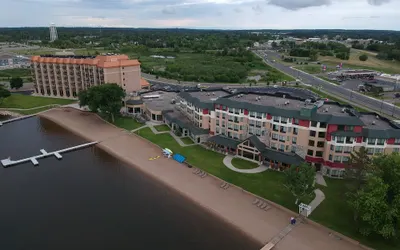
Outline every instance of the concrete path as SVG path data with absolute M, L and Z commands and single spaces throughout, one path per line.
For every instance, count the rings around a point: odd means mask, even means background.
M 233 171 L 240 173 L 252 173 L 250 174 L 260 173 L 265 171 L 268 170 L 268 167 L 264 166 L 260 166 L 256 168 L 252 169 L 239 169 L 233 166 L 232 164 L 232 160 L 234 157 L 230 155 L 227 155 L 223 160 L 224 165 Z
M 311 209 L 310 214 L 320 205 L 325 198 L 325 196 L 323 192 L 319 189 L 315 189 L 317 190 L 314 190 L 315 195 L 316 195 L 314 199 L 309 205 L 310 207 L 311 205 Z
M 322 174 L 318 172 L 317 172 L 315 177 L 316 179 L 316 183 L 323 186 L 327 187 L 327 183 L 326 183 Z
M 142 126 L 133 130 L 129 131 L 133 133 L 141 129 L 148 127 L 148 125 L 143 125 L 145 126 Z
M 181 139 L 181 138 L 176 135 L 171 131 L 169 132 L 172 137 L 176 140 L 181 147 L 184 147 L 196 145 L 197 144 L 185 144 Z
M 150 123 L 150 124 L 146 122 L 147 126 L 151 129 L 154 134 L 157 134 L 170 133 L 170 131 L 159 131 L 155 128 L 153 124 Z

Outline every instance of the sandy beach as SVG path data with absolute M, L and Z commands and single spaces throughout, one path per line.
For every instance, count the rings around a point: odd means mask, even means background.
M 47 112 L 41 113 L 39 116 L 50 120 L 78 135 L 90 141 L 100 141 L 98 146 L 115 157 L 124 161 L 148 175 L 170 187 L 200 206 L 208 210 L 260 243 L 265 244 L 273 238 L 289 224 L 289 219 L 295 213 L 272 206 L 268 211 L 261 210 L 252 204 L 254 197 L 238 188 L 232 187 L 226 190 L 221 189 L 219 180 L 210 176 L 202 179 L 193 174 L 193 170 L 173 160 L 161 157 L 151 162 L 148 158 L 162 155 L 160 148 L 144 139 L 108 124 L 94 114 L 86 113 L 73 109 L 54 109 Z M 330 230 L 317 226 L 311 223 L 297 225 L 274 249 L 291 250 L 310 250 L 314 249 L 337 250 L 363 249 L 361 247 L 347 240 L 339 240 L 334 237 L 330 236 Z

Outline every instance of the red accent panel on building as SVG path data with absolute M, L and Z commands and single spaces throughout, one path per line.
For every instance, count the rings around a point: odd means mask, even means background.
M 389 138 L 391 139 L 387 139 L 387 144 L 393 145 L 394 143 L 395 145 L 395 138 Z
M 338 130 L 338 125 L 333 125 L 329 124 L 327 129 L 327 133 L 329 133 L 329 134 Z
M 299 122 L 299 126 L 308 127 L 310 126 L 310 121 L 308 120 L 300 120 Z
M 271 114 L 267 114 L 267 119 L 270 120 L 272 119 L 272 115 Z
M 342 168 L 340 169 L 346 168 L 347 165 L 343 163 L 338 163 L 327 161 L 325 161 L 325 165 L 326 165 L 333 168 Z
M 216 134 L 212 131 L 209 131 L 210 136 L 211 135 L 212 135 Z
M 322 157 L 320 158 L 321 157 L 316 157 L 306 156 L 305 159 L 307 162 L 318 163 L 324 163 L 324 159 Z
M 357 137 L 356 140 L 357 143 L 362 143 L 363 137 Z
M 208 112 L 209 114 L 208 109 L 203 109 L 203 114 L 208 114 Z
M 244 115 L 248 115 L 249 113 L 250 112 L 246 109 L 244 109 Z
M 362 126 L 355 126 L 354 128 L 354 132 L 359 133 L 363 132 L 362 131 Z

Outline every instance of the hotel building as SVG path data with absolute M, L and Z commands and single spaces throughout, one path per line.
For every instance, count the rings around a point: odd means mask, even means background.
M 288 94 L 277 93 L 273 94 L 247 93 L 238 93 L 232 94 L 223 90 L 199 91 L 174 93 L 158 92 L 147 93 L 143 95 L 141 100 L 137 100 L 130 106 L 130 112 L 139 112 L 144 113 L 153 121 L 163 122 L 170 126 L 172 131 L 178 131 L 182 137 L 188 136 L 196 143 L 202 143 L 224 152 L 233 154 L 239 157 L 275 168 L 281 169 L 294 164 L 298 164 L 304 161 L 312 164 L 325 175 L 333 177 L 342 177 L 351 153 L 363 146 L 367 149 L 369 155 L 386 154 L 400 151 L 400 127 L 394 123 L 374 113 L 359 113 L 350 106 L 345 106 L 338 103 L 324 100 L 315 100 L 292 97 Z
M 115 55 L 87 56 L 79 56 L 67 55 L 63 56 L 45 55 L 40 56 L 32 56 L 31 61 L 35 93 L 37 95 L 66 98 L 77 98 L 79 92 L 90 87 L 106 83 L 115 83 L 122 87 L 126 93 L 134 92 L 149 87 L 149 83 L 141 78 L 140 62 L 137 60 L 129 60 L 128 55 Z

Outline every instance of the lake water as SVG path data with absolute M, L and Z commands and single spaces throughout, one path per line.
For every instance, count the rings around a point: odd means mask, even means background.
M 188 201 L 154 180 L 148 178 L 132 167 L 126 165 L 99 149 L 94 147 L 64 154 L 60 161 L 52 157 L 39 160 L 40 165 L 36 167 L 29 163 L 7 168 L 0 167 L 0 250 L 75 250 L 86 249 L 139 250 L 143 249 L 204 250 L 253 250 L 260 249 L 261 245 L 254 242 L 196 205 Z M 51 122 L 36 117 L 3 125 L 0 129 L 0 160 L 9 157 L 13 159 L 37 155 L 42 148 L 49 151 L 79 144 L 85 141 Z

